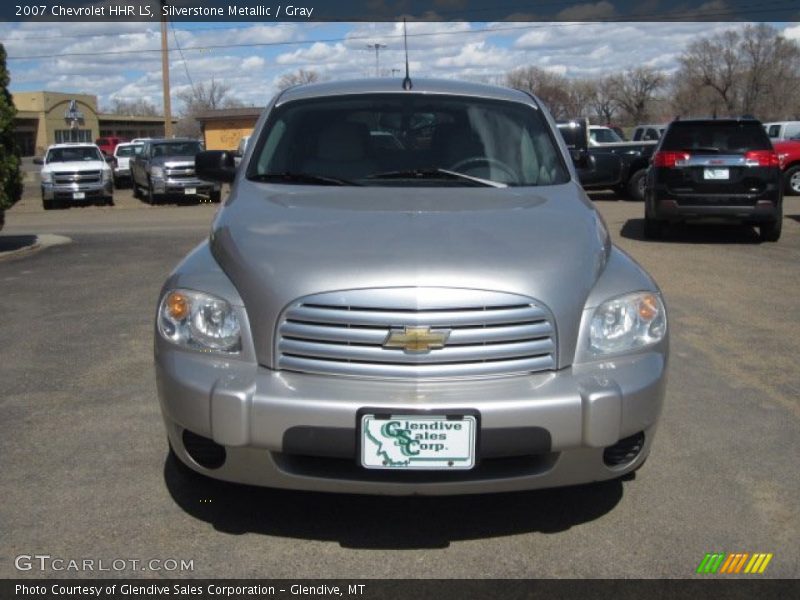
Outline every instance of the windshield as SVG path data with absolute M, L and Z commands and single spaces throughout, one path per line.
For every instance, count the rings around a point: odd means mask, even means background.
M 611 143 L 624 142 L 617 133 L 611 129 L 603 128 L 590 128 L 590 136 L 591 140 L 597 143 Z
M 161 156 L 193 156 L 200 152 L 201 148 L 199 142 L 172 142 L 168 143 L 156 144 L 153 147 L 152 156 L 156 157 Z
M 104 161 L 99 149 L 93 146 L 84 146 L 82 147 L 75 147 L 53 148 L 48 151 L 45 161 L 46 163 L 61 162 L 86 161 Z
M 140 154 L 143 146 L 141 145 L 118 145 L 115 151 L 115 155 L 118 157 L 131 157 Z
M 569 175 L 541 111 L 521 103 L 441 95 L 401 94 L 373 94 L 295 101 L 275 109 L 262 133 L 247 172 L 251 180 L 324 185 L 441 186 L 527 186 L 550 185 L 568 181 Z

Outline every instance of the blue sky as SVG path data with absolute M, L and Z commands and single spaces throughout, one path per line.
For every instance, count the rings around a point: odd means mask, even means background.
M 414 75 L 496 81 L 515 66 L 534 65 L 571 77 L 598 76 L 637 65 L 649 65 L 670 71 L 677 66 L 677 58 L 689 42 L 718 31 L 744 26 L 740 23 L 541 23 L 413 22 L 408 24 L 410 65 Z M 312 69 L 331 79 L 374 76 L 376 55 L 365 46 L 371 43 L 387 44 L 379 56 L 382 75 L 403 68 L 402 23 L 378 23 L 177 23 L 170 32 L 170 63 L 173 96 L 190 85 L 215 79 L 229 86 L 231 95 L 249 105 L 263 106 L 275 92 L 280 75 L 300 69 Z M 104 107 L 114 98 L 129 100 L 143 98 L 161 107 L 160 33 L 157 24 L 139 22 L 71 23 L 31 23 L 0 23 L 0 37 L 7 49 L 12 91 L 46 90 L 96 94 Z M 800 41 L 800 24 L 775 23 L 785 36 Z

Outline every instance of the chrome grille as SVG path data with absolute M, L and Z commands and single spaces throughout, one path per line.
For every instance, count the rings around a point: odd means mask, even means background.
M 284 312 L 278 326 L 276 364 L 279 369 L 324 374 L 387 378 L 431 378 L 499 375 L 550 370 L 556 367 L 556 330 L 551 313 L 544 305 L 530 298 L 504 293 L 446 288 L 392 288 L 335 292 L 306 297 L 288 307 Z M 390 332 L 420 325 L 450 332 L 444 347 L 423 352 L 384 347 Z
M 167 167 L 165 170 L 165 176 L 169 179 L 194 178 L 195 174 L 195 171 L 193 167 Z
M 101 179 L 101 171 L 75 171 L 73 172 L 58 172 L 53 174 L 54 184 L 70 184 L 75 183 L 79 184 L 90 183 L 98 183 Z

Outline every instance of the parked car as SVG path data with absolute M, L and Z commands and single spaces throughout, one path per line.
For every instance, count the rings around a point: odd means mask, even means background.
M 45 210 L 61 207 L 73 202 L 95 199 L 107 205 L 113 205 L 113 173 L 97 145 L 84 143 L 63 143 L 49 146 L 43 158 L 35 158 L 33 163 L 43 165 L 40 173 L 42 202 Z
M 119 137 L 100 137 L 94 142 L 102 152 L 104 156 L 114 156 L 114 151 L 117 145 L 126 141 L 128 141 L 124 139 Z
M 635 127 L 632 136 L 632 141 L 658 141 L 663 134 L 668 124 L 646 124 L 644 125 L 639 125 Z
M 132 181 L 130 161 L 135 156 L 142 152 L 143 143 L 130 143 L 122 143 L 118 144 L 114 151 L 114 161 L 112 165 L 115 186 L 119 187 Z
M 615 189 L 621 196 L 640 201 L 644 199 L 644 187 L 647 168 L 657 142 L 642 141 L 634 142 L 612 142 L 590 145 L 591 128 L 585 119 L 574 119 L 569 121 L 558 122 L 558 127 L 568 146 L 575 157 L 585 155 L 587 160 L 577 165 L 578 175 L 585 190 Z
M 133 192 L 135 197 L 144 199 L 151 204 L 157 203 L 169 196 L 197 197 L 199 195 L 208 197 L 212 202 L 219 202 L 221 197 L 221 186 L 198 178 L 195 173 L 195 157 L 201 150 L 201 145 L 196 139 L 149 139 L 144 142 L 141 152 L 133 157 L 131 165 Z
M 459 494 L 543 488 L 614 479 L 639 468 L 649 453 L 664 396 L 668 340 L 666 311 L 658 287 L 642 268 L 612 244 L 603 220 L 581 187 L 554 122 L 538 98 L 517 90 L 450 81 L 417 80 L 410 90 L 390 78 L 306 85 L 279 92 L 253 133 L 252 147 L 237 170 L 230 151 L 208 151 L 196 156 L 198 177 L 232 184 L 230 199 L 217 212 L 208 240 L 193 250 L 167 279 L 160 295 L 155 326 L 156 377 L 166 430 L 177 464 L 214 478 L 282 488 L 374 494 Z M 390 131 L 404 147 L 371 146 L 372 130 Z
M 707 219 L 724 219 L 738 221 L 758 226 L 761 240 L 773 242 L 780 238 L 782 223 L 782 176 L 777 155 L 761 123 L 754 119 L 694 119 L 671 122 L 659 144 L 648 176 L 645 207 L 645 237 L 656 239 L 661 237 L 665 223 Z
M 782 121 L 780 122 L 775 122 L 765 123 L 764 127 L 771 140 L 774 142 L 792 139 L 800 135 L 800 121 Z
M 800 141 L 791 141 L 774 142 L 773 145 L 778 156 L 784 179 L 784 193 L 788 195 L 800 195 Z

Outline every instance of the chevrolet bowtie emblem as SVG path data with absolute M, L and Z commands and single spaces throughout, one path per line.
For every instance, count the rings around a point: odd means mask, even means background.
M 392 329 L 386 339 L 383 345 L 384 348 L 399 348 L 410 353 L 423 353 L 428 352 L 433 349 L 438 349 L 443 348 L 450 334 L 450 330 L 443 329 L 437 330 L 431 330 L 431 328 L 426 326 L 407 326 L 402 329 Z

